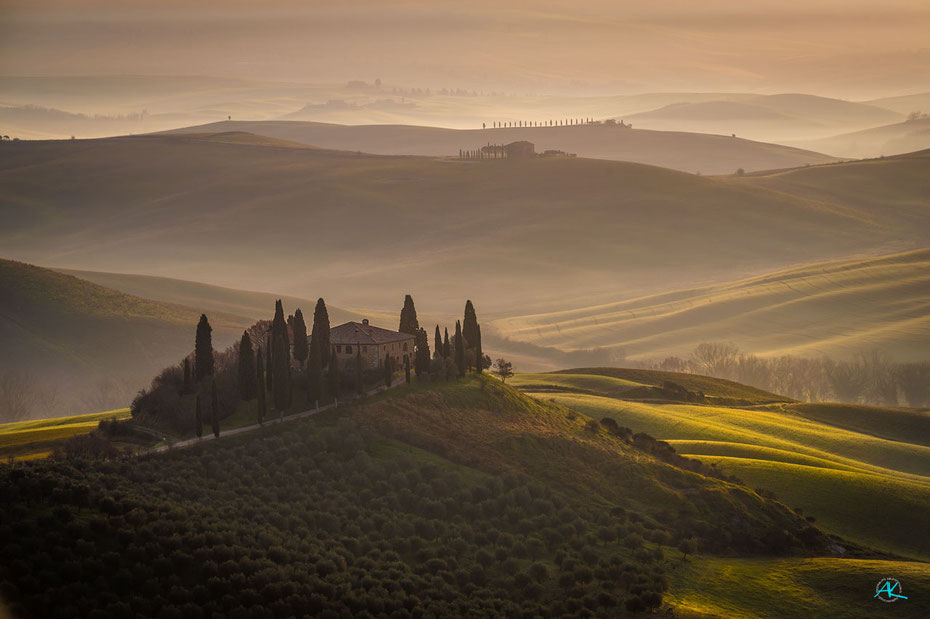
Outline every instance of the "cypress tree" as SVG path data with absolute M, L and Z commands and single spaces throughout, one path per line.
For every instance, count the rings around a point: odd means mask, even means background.
M 219 420 L 218 417 L 218 399 L 215 380 L 212 383 L 212 393 L 211 397 L 212 405 L 212 428 L 215 438 L 219 438 L 220 434 Z
M 427 334 L 424 328 L 418 329 L 415 344 L 415 361 L 414 366 L 416 374 L 418 378 L 423 375 L 429 373 L 430 363 L 430 352 Z
M 313 339 L 310 344 L 308 365 L 307 370 L 307 389 L 308 405 L 312 405 L 322 399 L 323 393 L 322 356 L 318 339 Z
M 276 310 L 272 325 L 271 343 L 272 379 L 272 391 L 274 406 L 281 414 L 290 404 L 290 347 L 287 332 L 287 326 L 284 316 L 282 304 L 279 299 L 276 303 Z
M 463 325 L 462 326 L 464 339 L 466 348 L 475 348 L 477 341 L 477 328 L 478 324 L 474 307 L 471 301 L 467 300 L 465 305 Z
M 257 376 L 255 366 L 255 360 L 250 336 L 247 331 L 244 331 L 239 345 L 238 356 L 238 377 L 240 397 L 244 401 L 250 401 L 256 397 L 258 389 L 256 380 Z
M 259 349 L 256 357 L 257 361 L 256 366 L 257 389 L 258 401 L 258 421 L 259 425 L 263 425 L 263 420 L 266 414 L 266 392 L 264 382 L 264 374 L 263 359 L 261 349 Z
M 444 356 L 443 353 L 442 335 L 440 331 L 439 325 L 437 324 L 435 329 L 434 340 L 434 345 L 435 351 L 434 356 L 438 358 Z
M 383 365 L 384 369 L 384 376 L 385 386 L 389 388 L 392 384 L 393 368 L 393 358 L 388 354 L 386 354 Z
M 360 347 L 356 345 L 356 350 L 357 350 L 355 362 L 356 384 L 357 391 L 360 396 L 363 392 L 363 367 L 362 360 L 360 352 Z
M 335 351 L 334 346 L 331 351 L 330 362 L 328 373 L 328 378 L 330 395 L 334 398 L 338 398 L 340 394 L 341 380 L 339 363 Z
M 460 321 L 456 321 L 456 325 L 454 339 L 454 359 L 457 369 L 458 377 L 464 377 L 466 371 L 465 356 L 465 350 Z
M 271 337 L 266 338 L 265 349 L 265 389 L 267 392 L 271 392 L 273 387 L 272 362 L 272 352 Z
M 404 364 L 405 380 L 407 384 L 411 384 L 411 371 L 409 359 L 409 356 L 404 356 Z
M 201 400 L 201 396 L 199 393 L 196 395 L 195 414 L 195 422 L 197 435 L 198 439 L 202 438 L 203 432 L 203 422 Z
M 443 355 L 444 358 L 449 358 L 452 353 L 452 349 L 449 338 L 448 329 L 444 327 Z
M 327 309 L 323 298 L 319 298 L 315 308 L 311 335 L 311 339 L 319 339 L 322 365 L 322 367 L 328 367 L 330 360 L 331 345 L 330 338 L 330 322 Z
M 195 378 L 198 383 L 208 376 L 212 376 L 214 371 L 214 360 L 212 344 L 212 329 L 205 314 L 202 314 L 196 330 L 195 345 Z
M 191 393 L 192 389 L 192 382 L 190 361 L 190 357 L 185 357 L 183 361 L 183 379 L 182 390 L 184 394 Z
M 475 348 L 476 356 L 476 371 L 478 375 L 482 374 L 483 370 L 483 353 L 481 339 L 481 335 L 480 324 L 478 324 L 476 333 L 476 344 Z
M 405 297 L 404 304 L 400 316 L 398 332 L 416 335 L 419 325 L 416 310 L 411 295 L 407 294 Z
M 308 356 L 309 351 L 308 347 L 307 330 L 302 311 L 298 308 L 295 312 L 292 326 L 294 339 L 294 357 L 298 362 L 301 368 L 304 368 L 304 363 Z

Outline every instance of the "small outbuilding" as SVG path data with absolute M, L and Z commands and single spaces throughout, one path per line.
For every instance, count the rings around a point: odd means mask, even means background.
M 522 140 L 524 141 L 516 141 L 505 145 L 504 149 L 507 158 L 528 158 L 535 157 L 536 153 L 534 144 L 528 141 Z

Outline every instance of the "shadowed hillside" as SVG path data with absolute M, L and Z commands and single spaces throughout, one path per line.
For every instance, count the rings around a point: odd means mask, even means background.
M 637 162 L 694 173 L 722 174 L 735 172 L 738 168 L 757 170 L 825 163 L 836 159 L 819 153 L 736 138 L 695 133 L 650 131 L 595 124 L 570 126 L 497 128 L 462 130 L 406 125 L 345 125 L 292 121 L 226 121 L 177 130 L 169 133 L 202 133 L 242 131 L 333 149 L 392 155 L 454 156 L 462 149 L 478 149 L 485 145 L 527 140 L 534 143 L 538 152 L 551 149 L 574 153 L 581 157 Z
M 202 136 L 150 136 L 82 141 L 7 143 L 0 152 L 0 247 L 9 257 L 64 268 L 111 271 L 116 263 L 121 271 L 198 280 L 253 290 L 286 290 L 296 297 L 340 299 L 343 306 L 383 307 L 386 291 L 429 295 L 434 308 L 458 310 L 463 282 L 485 311 L 509 312 L 516 306 L 531 310 L 565 306 L 582 297 L 599 303 L 640 292 L 666 290 L 699 281 L 725 280 L 799 263 L 873 251 L 890 243 L 918 247 L 928 243 L 929 227 L 918 212 L 887 212 L 878 197 L 857 210 L 762 187 L 766 179 L 703 178 L 650 166 L 576 158 L 468 162 L 406 157 L 386 157 L 225 141 Z
M 130 393 L 149 380 L 152 374 L 169 364 L 176 363 L 193 349 L 194 332 L 201 310 L 180 305 L 151 301 L 119 292 L 61 273 L 12 261 L 0 260 L 0 337 L 3 343 L 0 358 L 0 370 L 31 375 L 40 381 L 40 385 L 57 392 L 49 410 L 34 410 L 32 414 L 45 417 L 62 412 L 79 412 L 82 400 L 99 382 L 113 380 Z M 211 313 L 214 346 L 221 350 L 233 342 L 236 336 L 254 321 L 229 314 Z

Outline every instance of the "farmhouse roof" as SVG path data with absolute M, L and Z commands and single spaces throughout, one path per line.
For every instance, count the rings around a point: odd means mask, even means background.
M 335 327 L 331 328 L 330 339 L 331 344 L 382 344 L 412 339 L 415 337 L 407 333 L 402 333 L 370 325 L 365 318 L 362 323 L 351 321 Z

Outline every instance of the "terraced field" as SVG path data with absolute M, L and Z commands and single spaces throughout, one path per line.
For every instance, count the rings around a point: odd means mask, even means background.
M 597 419 L 611 418 L 637 432 L 644 432 L 672 444 L 679 453 L 712 464 L 756 487 L 774 492 L 784 502 L 815 518 L 818 526 L 856 542 L 903 556 L 930 561 L 930 538 L 914 532 L 930 530 L 930 431 L 930 414 L 918 411 L 834 404 L 771 403 L 739 407 L 669 402 L 623 400 L 624 391 L 596 368 L 589 374 L 565 374 L 517 375 L 512 384 L 530 394 L 560 404 Z

